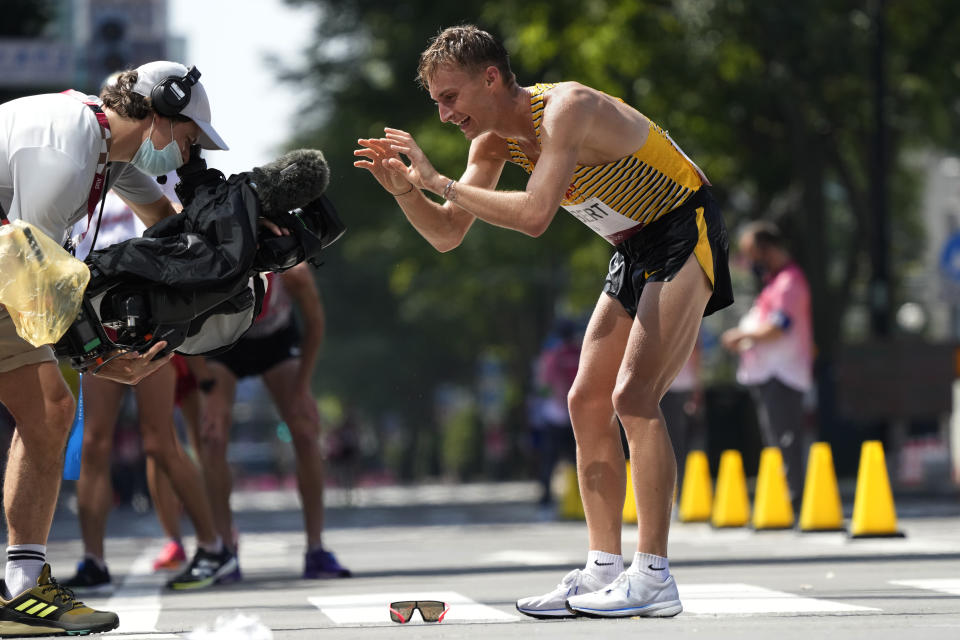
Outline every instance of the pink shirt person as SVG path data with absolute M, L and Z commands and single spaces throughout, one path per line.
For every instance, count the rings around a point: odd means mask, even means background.
M 744 385 L 759 385 L 775 376 L 783 383 L 799 391 L 806 392 L 812 388 L 813 343 L 810 292 L 808 282 L 796 262 L 790 262 L 768 280 L 749 311 L 740 321 L 739 328 L 748 334 L 761 324 L 770 323 L 781 329 L 783 335 L 775 339 L 756 342 L 745 340 L 741 343 L 740 359 L 737 374 L 737 381 Z

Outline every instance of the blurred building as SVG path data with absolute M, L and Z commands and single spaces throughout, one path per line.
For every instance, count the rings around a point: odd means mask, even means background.
M 183 58 L 184 39 L 171 36 L 168 31 L 168 0 L 58 0 L 55 15 L 39 37 L 27 38 L 0 38 L 0 90 L 21 90 L 26 94 L 70 88 L 96 93 L 104 77 L 117 70 L 134 67 L 151 60 Z

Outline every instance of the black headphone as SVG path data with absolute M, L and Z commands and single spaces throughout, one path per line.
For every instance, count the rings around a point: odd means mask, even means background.
M 197 83 L 201 74 L 195 66 L 191 66 L 183 77 L 170 76 L 159 82 L 151 89 L 150 97 L 154 108 L 161 116 L 170 117 L 179 114 L 190 101 L 191 93 L 191 87 Z

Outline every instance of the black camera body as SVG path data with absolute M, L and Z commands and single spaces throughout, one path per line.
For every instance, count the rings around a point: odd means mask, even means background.
M 54 348 L 58 356 L 70 359 L 72 367 L 83 371 L 101 366 L 116 350 L 144 352 L 161 339 L 168 344 L 160 355 L 173 351 L 189 355 L 207 355 L 225 350 L 238 340 L 258 315 L 265 292 L 265 272 L 282 272 L 304 261 L 318 267 L 320 253 L 343 235 L 345 227 L 332 203 L 323 195 L 291 211 L 274 211 L 264 207 L 250 173 L 234 175 L 227 179 L 219 170 L 208 168 L 197 144 L 191 148 L 190 161 L 177 170 L 179 180 L 174 189 L 184 206 L 184 211 L 149 228 L 142 238 L 134 238 L 91 253 L 86 260 L 92 276 L 85 292 L 79 316 Z M 260 222 L 262 217 L 290 231 L 289 235 L 276 235 Z

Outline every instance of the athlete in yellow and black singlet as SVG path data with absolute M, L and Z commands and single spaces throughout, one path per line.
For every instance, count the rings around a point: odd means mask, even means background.
M 616 247 L 603 290 L 618 300 L 628 313 L 635 316 L 638 301 L 646 282 L 670 281 L 693 252 L 713 288 L 713 294 L 705 309 L 705 316 L 732 303 L 733 298 L 727 263 L 728 238 L 721 214 L 709 191 L 709 182 L 703 173 L 658 125 L 648 119 L 649 131 L 646 141 L 633 153 L 616 161 L 598 165 L 577 165 L 560 205 Z M 557 85 L 540 83 L 531 87 L 531 115 L 538 142 L 544 107 L 544 94 Z M 507 145 L 512 161 L 531 174 L 535 166 L 522 150 L 517 140 L 507 138 Z

